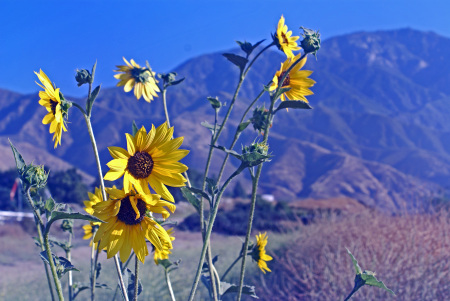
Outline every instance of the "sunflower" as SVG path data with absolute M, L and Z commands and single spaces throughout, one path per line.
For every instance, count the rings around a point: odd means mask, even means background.
M 157 250 L 163 250 L 165 244 L 168 248 L 172 248 L 171 240 L 166 230 L 151 218 L 147 216 L 148 212 L 161 213 L 164 219 L 170 215 L 169 210 L 174 213 L 175 205 L 165 201 L 161 200 L 159 195 L 153 194 L 142 194 L 138 193 L 133 189 L 128 192 L 114 188 L 107 188 L 107 192 L 110 200 L 102 202 L 96 204 L 92 207 L 94 211 L 93 215 L 104 221 L 100 226 L 94 237 L 94 243 L 100 242 L 99 249 L 107 248 L 107 258 L 111 258 L 120 251 L 120 260 L 125 263 L 133 249 L 139 260 L 144 263 L 146 257 L 149 253 L 146 245 L 145 238 L 149 240 Z
M 285 26 L 285 20 L 283 16 L 284 15 L 282 15 L 278 23 L 276 35 L 274 37 L 274 41 L 278 48 L 284 52 L 287 56 L 289 58 L 295 57 L 292 51 L 296 51 L 300 50 L 300 46 L 299 48 L 296 41 L 299 39 L 299 36 L 292 36 L 292 31 L 288 31 L 288 28 L 286 24 Z
M 181 187 L 185 186 L 186 179 L 180 174 L 189 168 L 178 161 L 186 156 L 190 151 L 179 149 L 183 141 L 183 137 L 172 139 L 174 127 L 168 128 L 166 122 L 157 128 L 152 125 L 152 129 L 148 133 L 143 126 L 134 136 L 126 133 L 127 146 L 127 150 L 119 147 L 108 147 L 110 154 L 114 159 L 107 164 L 110 169 L 103 179 L 113 181 L 123 176 L 123 186 L 126 193 L 128 193 L 133 185 L 138 191 L 146 194 L 150 194 L 148 184 L 152 187 L 154 191 L 167 201 L 175 202 L 173 197 L 165 185 L 176 187 Z
M 160 92 L 158 85 L 157 86 L 158 81 L 154 77 L 155 73 L 149 69 L 142 67 L 138 64 L 132 59 L 128 62 L 124 57 L 123 59 L 127 65 L 117 65 L 118 70 L 113 70 L 120 73 L 114 75 L 115 78 L 120 80 L 117 86 L 124 86 L 124 91 L 127 92 L 131 91 L 134 85 L 134 93 L 135 97 L 139 100 L 143 96 L 145 100 L 150 103 L 153 97 L 158 97 L 156 92 Z
M 54 134 L 53 138 L 54 142 L 54 148 L 56 148 L 58 144 L 61 145 L 61 137 L 62 131 L 67 131 L 64 120 L 67 116 L 69 106 L 71 105 L 67 102 L 65 102 L 63 98 L 59 88 L 55 88 L 46 74 L 40 69 L 40 73 L 35 72 L 39 79 L 42 85 L 36 82 L 38 85 L 44 89 L 44 91 L 39 91 L 39 98 L 40 96 L 39 104 L 47 109 L 48 113 L 43 119 L 42 122 L 44 124 L 50 124 L 49 132 Z
M 284 88 L 290 88 L 290 90 L 282 94 L 280 97 L 282 101 L 289 100 L 300 100 L 308 102 L 305 96 L 314 94 L 309 88 L 313 86 L 317 82 L 307 77 L 313 73 L 309 70 L 299 70 L 304 66 L 306 62 L 306 56 L 291 70 L 285 78 L 281 87 Z M 301 55 L 300 54 L 291 59 L 288 58 L 285 62 L 281 64 L 281 69 L 278 71 L 276 73 L 269 88 L 270 91 L 276 90 L 281 79 L 293 63 L 300 59 Z
M 173 253 L 170 251 L 172 248 L 172 246 L 166 243 L 164 244 L 163 245 L 163 249 L 161 250 L 155 249 L 154 256 L 154 260 L 157 265 L 159 264 L 158 260 L 160 260 L 169 259 L 169 254 Z M 173 235 L 174 230 L 173 228 L 169 228 L 167 231 L 171 241 L 175 240 L 175 238 Z
M 94 205 L 98 203 L 103 201 L 102 191 L 101 191 L 100 187 L 96 187 L 95 190 L 94 194 L 93 194 L 90 192 L 88 192 L 89 200 L 83 202 L 85 206 L 84 210 L 89 214 L 91 214 L 92 215 L 94 211 L 92 207 Z
M 270 261 L 274 258 L 266 254 L 265 248 L 267 244 L 268 237 L 266 232 L 263 234 L 259 233 L 256 237 L 257 242 L 251 254 L 252 257 L 254 261 L 256 261 L 259 267 L 264 274 L 268 271 L 271 272 L 271 271 L 268 267 L 266 261 Z
M 100 222 L 90 222 L 90 223 L 83 226 L 84 234 L 83 239 L 85 240 L 89 240 L 93 238 L 93 236 L 101 224 Z M 90 246 L 92 246 L 92 239 L 90 242 Z M 95 250 L 97 247 L 97 243 L 95 243 Z

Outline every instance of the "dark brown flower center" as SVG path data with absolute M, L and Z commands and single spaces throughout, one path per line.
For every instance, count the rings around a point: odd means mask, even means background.
M 58 104 L 58 102 L 51 100 L 50 99 L 51 110 L 54 116 L 56 115 L 56 108 Z
M 289 42 L 286 35 L 283 33 L 281 33 L 282 39 L 283 39 L 283 43 L 288 44 L 289 44 Z
M 282 87 L 289 86 L 290 82 L 290 76 L 288 73 L 287 75 L 283 82 Z M 286 71 L 283 71 L 279 77 L 278 78 L 280 81 L 281 79 L 284 75 L 285 75 Z
M 151 173 L 154 165 L 154 163 L 151 156 L 146 152 L 136 152 L 135 154 L 128 159 L 127 168 L 130 173 L 136 178 L 139 179 L 148 177 Z
M 121 205 L 118 213 L 117 216 L 118 219 L 128 225 L 134 225 L 138 224 L 144 219 L 146 211 L 146 204 L 143 200 L 139 199 L 138 199 L 136 208 L 137 207 L 138 208 L 140 215 L 140 216 L 137 220 L 136 217 L 137 215 L 128 197 L 125 198 L 121 200 Z

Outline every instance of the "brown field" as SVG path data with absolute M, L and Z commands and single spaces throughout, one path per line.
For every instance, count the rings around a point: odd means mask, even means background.
M 350 258 L 346 252 L 345 247 L 349 248 L 358 260 L 362 268 L 377 272 L 377 277 L 396 293 L 398 297 L 392 297 L 385 291 L 372 287 L 364 287 L 354 295 L 353 300 L 450 300 L 450 239 L 449 214 L 442 214 L 393 217 L 366 212 L 350 216 L 333 216 L 321 219 L 312 224 L 294 226 L 285 233 L 269 233 L 268 251 L 275 259 L 268 263 L 273 272 L 263 275 L 250 259 L 246 283 L 256 285 L 260 300 L 343 300 L 353 287 L 354 272 Z M 0 225 L 0 300 L 49 300 L 48 290 L 41 260 L 29 233 L 18 225 Z M 172 259 L 182 259 L 181 267 L 171 275 L 177 300 L 185 300 L 189 292 L 200 252 L 200 236 L 196 233 L 177 231 Z M 155 266 L 150 255 L 140 273 L 145 289 L 139 300 L 169 300 L 161 267 Z M 213 254 L 221 254 L 217 266 L 221 275 L 238 253 L 242 238 L 234 236 L 213 235 Z M 72 263 L 82 272 L 74 272 L 74 281 L 88 282 L 90 250 L 86 241 L 81 240 L 81 223 L 77 223 Z M 99 282 L 108 284 L 113 289 L 116 282 L 113 263 L 101 254 L 102 272 Z M 114 290 L 98 290 L 98 300 L 111 300 Z M 201 283 L 197 300 L 209 300 L 205 289 Z M 226 281 L 238 282 L 238 266 Z M 78 300 L 88 300 L 88 291 L 80 293 Z M 67 277 L 63 277 L 63 285 L 67 294 Z M 56 236 L 63 237 L 63 233 L 55 233 Z

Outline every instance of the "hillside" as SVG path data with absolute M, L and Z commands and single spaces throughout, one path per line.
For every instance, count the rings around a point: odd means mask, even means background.
M 281 112 L 277 116 L 269 145 L 276 157 L 265 168 L 261 192 L 274 193 L 278 199 L 319 198 L 347 196 L 356 199 L 366 205 L 392 211 L 413 207 L 429 199 L 442 187 L 446 187 L 450 176 L 450 109 L 450 88 L 447 84 L 450 79 L 450 64 L 444 54 L 450 52 L 450 39 L 428 32 L 409 29 L 391 31 L 363 32 L 336 37 L 324 41 L 317 60 L 310 58 L 305 68 L 315 71 L 311 77 L 317 81 L 313 96 L 309 97 L 313 110 Z M 168 91 L 169 110 L 176 136 L 185 136 L 185 147 L 192 150 L 185 163 L 197 170 L 203 170 L 210 132 L 199 125 L 202 120 L 214 121 L 206 96 L 218 96 L 223 102 L 229 102 L 237 81 L 238 69 L 218 53 L 193 58 L 175 69 L 186 81 Z M 47 126 L 40 125 L 45 112 L 37 103 L 38 94 L 24 95 L 0 89 L 0 145 L 7 145 L 7 136 L 18 143 L 25 142 L 34 146 L 36 155 L 41 149 L 95 176 L 95 162 L 91 156 L 85 156 L 92 151 L 83 120 L 75 108 L 70 115 L 69 132 L 63 135 L 62 146 L 54 150 Z M 162 123 L 164 119 L 161 98 L 157 99 L 150 105 L 127 94 L 120 88 L 102 89 L 95 105 L 93 124 L 104 164 L 111 159 L 105 147 L 113 145 L 125 146 L 125 133 L 130 131 L 132 121 L 146 125 Z M 272 51 L 264 55 L 255 65 L 244 84 L 227 128 L 219 144 L 226 145 L 243 109 L 271 78 L 284 58 L 282 52 Z M 241 142 L 254 140 L 257 135 L 248 127 Z M 222 160 L 216 159 L 213 164 L 216 171 Z M 269 102 L 266 94 L 260 102 Z

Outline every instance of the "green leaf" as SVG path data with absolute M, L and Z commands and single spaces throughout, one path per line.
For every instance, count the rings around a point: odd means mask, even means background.
M 50 218 L 51 214 L 55 208 L 56 204 L 56 203 L 51 196 L 50 198 L 46 200 L 44 208 L 45 210 L 47 221 Z
M 210 130 L 213 135 L 215 132 L 216 130 L 216 132 L 220 129 L 220 125 L 217 125 L 215 126 L 206 121 L 202 122 L 201 121 L 201 125 L 206 128 Z
M 347 251 L 350 256 L 356 272 L 356 276 L 357 275 L 362 273 L 362 270 L 358 263 L 356 259 L 348 249 L 347 247 L 346 249 Z
M 393 295 L 395 295 L 395 294 L 391 289 L 387 288 L 385 284 L 381 281 L 377 280 L 373 273 L 371 274 L 368 273 L 371 271 L 364 271 L 364 272 L 361 276 L 363 280 L 364 280 L 366 285 L 375 286 L 383 289 L 387 291 Z
M 101 87 L 101 85 L 99 85 L 91 92 L 90 96 L 87 101 L 86 110 L 87 115 L 90 116 L 91 116 L 91 112 L 93 105 L 93 104 L 97 97 Z
M 287 108 L 298 109 L 312 109 L 312 108 L 307 102 L 300 100 L 290 100 L 288 101 L 282 101 L 278 107 L 274 112 L 275 113 L 280 110 L 283 109 Z
M 218 192 L 217 181 L 214 179 L 207 177 L 206 176 L 206 180 L 208 191 L 210 194 L 211 195 L 216 195 Z
M 207 97 L 207 99 L 210 103 L 213 108 L 213 109 L 217 110 L 218 108 L 219 110 L 222 105 L 221 103 L 218 99 L 218 97 Z
M 242 156 L 240 154 L 233 150 L 230 150 L 222 146 L 213 146 L 213 147 L 221 150 L 241 160 L 242 158 Z
M 185 78 L 183 78 L 181 79 L 169 82 L 166 86 L 174 86 L 179 84 L 185 80 Z
M 62 276 L 69 271 L 73 270 L 76 271 L 80 271 L 74 267 L 71 263 L 70 261 L 63 257 L 58 257 L 54 254 L 52 252 L 52 259 L 57 271 L 58 278 L 61 279 Z M 45 263 L 50 264 L 49 261 L 46 251 L 42 251 L 40 254 L 42 259 Z
M 92 68 L 91 75 L 91 84 L 93 83 L 96 70 L 97 62 L 97 60 L 96 60 Z
M 191 187 L 187 187 L 185 188 L 189 190 L 193 193 L 198 195 L 202 195 L 201 196 L 209 201 L 210 201 L 210 199 L 209 195 L 200 189 L 195 188 Z
M 200 213 L 200 200 L 188 189 L 186 187 L 182 187 L 181 190 L 184 197 L 190 204 L 194 206 L 198 213 Z
M 237 285 L 221 281 L 220 290 L 220 295 L 223 296 L 230 293 L 237 293 L 239 289 L 239 286 Z M 242 289 L 242 293 L 248 295 L 253 298 L 259 299 L 259 298 L 256 294 L 254 286 L 244 285 Z
M 348 249 L 346 248 L 348 253 L 350 256 L 352 260 L 352 262 L 356 272 L 355 280 L 355 284 L 352 292 L 355 292 L 363 286 L 366 285 L 375 286 L 383 289 L 387 291 L 393 295 L 396 295 L 393 291 L 386 287 L 386 285 L 381 281 L 377 280 L 375 276 L 375 272 L 370 271 L 366 270 L 363 272 L 356 259 Z
M 55 221 L 61 219 L 75 219 L 84 220 L 92 222 L 104 222 L 96 217 L 89 214 L 82 213 L 76 212 L 53 211 L 51 214 L 50 221 L 54 222 Z
M 237 129 L 238 134 L 239 133 L 245 130 L 251 122 L 249 119 L 248 121 L 247 121 L 240 123 Z
M 138 130 L 138 128 L 134 120 L 133 119 L 132 128 L 132 135 L 135 136 L 137 134 Z
M 22 156 L 19 151 L 15 148 L 11 141 L 8 139 L 9 142 L 11 146 L 13 153 L 16 164 L 16 167 L 18 171 L 22 171 L 25 166 L 26 165 L 24 160 Z
M 224 56 L 231 62 L 240 68 L 241 72 L 243 70 L 248 62 L 248 59 L 245 58 L 241 56 L 229 53 L 224 53 L 223 56 Z
M 134 298 L 134 288 L 136 279 L 135 275 L 131 270 L 127 268 L 123 273 L 123 278 L 124 284 L 127 290 L 126 294 L 128 295 L 129 300 L 133 300 Z M 138 295 L 142 293 L 143 288 L 140 279 L 138 279 Z
M 55 245 L 59 247 L 65 251 L 69 251 L 71 248 L 71 246 L 65 241 L 61 241 L 53 237 L 49 239 L 50 246 L 51 245 Z
M 90 284 L 77 282 L 72 285 L 73 293 L 72 300 L 75 300 L 79 293 L 85 290 L 90 289 Z M 101 288 L 110 290 L 112 289 L 105 284 L 96 283 L 95 287 L 97 288 Z
M 241 48 L 247 55 L 248 56 L 252 53 L 254 49 L 260 45 L 261 43 L 265 41 L 265 39 L 262 40 L 258 42 L 254 45 L 253 46 L 250 42 L 244 41 L 246 42 L 236 41 L 237 43 Z

